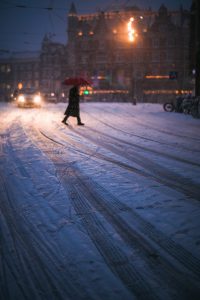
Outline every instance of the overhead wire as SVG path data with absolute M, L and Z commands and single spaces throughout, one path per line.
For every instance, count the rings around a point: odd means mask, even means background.
M 11 8 L 28 9 L 38 9 L 50 11 L 55 10 L 62 10 L 66 11 L 66 8 L 62 7 L 53 7 L 53 5 L 43 6 L 35 6 L 23 4 L 11 2 L 9 1 L 2 0 L 0 1 L 4 3 L 2 3 L 10 5 L 11 6 L 4 7 L 0 7 L 5 9 L 7 8 Z
M 8 9 L 11 8 L 31 9 L 35 9 L 46 10 L 49 21 L 51 28 L 52 33 L 51 36 L 64 37 L 65 37 L 65 34 L 56 34 L 55 32 L 55 28 L 54 24 L 53 17 L 59 18 L 59 20 L 61 20 L 65 23 L 64 19 L 62 19 L 59 15 L 54 12 L 57 10 L 61 10 L 66 11 L 66 8 L 56 7 L 55 8 L 54 1 L 55 0 L 50 0 L 47 6 L 41 6 L 43 7 L 38 6 L 34 6 L 23 4 L 18 3 L 4 0 L 0 0 L 0 4 L 6 4 L 7 6 L 2 8 Z M 7 32 L 1 32 L 0 30 L 1 37 L 3 37 L 3 39 L 0 39 L 1 41 L 4 40 L 5 40 L 5 36 L 6 36 L 6 40 L 12 40 L 12 37 L 8 38 L 8 36 L 5 35 L 8 35 L 29 36 L 38 36 L 45 35 L 42 33 L 20 32 L 11 32 L 5 31 Z M 35 43 L 33 43 L 29 41 L 23 41 L 22 43 L 27 45 L 29 44 L 33 44 L 37 45 L 41 44 L 41 42 Z
M 4 35 L 9 35 L 7 34 L 12 35 L 31 35 L 40 36 L 44 34 L 42 33 L 38 33 L 24 32 L 13 32 L 9 31 L 3 32 L 5 31 L 0 31 L 1 36 L 2 35 L 6 34 Z M 63 34 L 55 34 L 58 36 L 63 36 Z
M 55 29 L 52 16 L 51 11 L 48 11 L 48 15 L 50 24 L 53 30 L 54 33 Z M 53 8 L 54 1 L 52 0 L 50 0 L 51 5 Z

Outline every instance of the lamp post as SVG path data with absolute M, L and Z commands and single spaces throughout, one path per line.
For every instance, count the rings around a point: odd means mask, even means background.
M 128 37 L 131 47 L 131 56 L 130 54 L 131 60 L 131 67 L 130 82 L 131 84 L 130 89 L 130 93 L 133 104 L 136 105 L 136 90 L 137 86 L 136 77 L 136 71 L 134 68 L 134 47 L 136 38 L 138 35 L 135 28 L 134 29 L 133 24 L 135 20 L 132 16 L 129 20 L 128 25 L 127 23 L 128 29 Z
M 195 38 L 195 42 L 196 54 L 195 52 L 196 58 L 195 56 L 196 64 L 196 75 L 195 90 L 195 94 L 196 96 L 200 96 L 200 19 L 200 4 L 198 0 L 196 0 L 195 3 Z
M 192 1 L 191 12 L 190 32 L 191 39 L 190 43 L 191 49 L 191 58 L 192 66 L 193 68 L 192 73 L 194 80 L 195 96 L 200 96 L 200 5 L 199 0 L 194 0 Z

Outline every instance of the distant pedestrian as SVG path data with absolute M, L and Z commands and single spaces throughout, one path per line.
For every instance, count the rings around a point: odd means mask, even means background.
M 132 104 L 135 105 L 136 105 L 137 101 L 137 98 L 135 97 L 133 97 Z
M 69 103 L 64 114 L 65 116 L 63 120 L 61 121 L 65 124 L 68 125 L 67 122 L 66 122 L 70 115 L 77 118 L 77 125 L 83 125 L 85 124 L 81 122 L 80 113 L 79 104 L 80 100 L 79 91 L 79 86 L 74 86 L 70 89 L 69 94 Z
M 175 106 L 176 108 L 176 112 L 182 113 L 183 112 L 182 105 L 184 98 L 180 95 L 176 97 L 176 101 Z

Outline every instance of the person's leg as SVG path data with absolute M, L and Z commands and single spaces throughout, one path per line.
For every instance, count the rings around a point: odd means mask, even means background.
M 80 116 L 77 116 L 77 125 L 83 125 L 85 124 L 81 122 Z
M 62 119 L 62 123 L 68 124 L 66 122 L 69 116 L 67 115 L 66 114 L 63 120 Z

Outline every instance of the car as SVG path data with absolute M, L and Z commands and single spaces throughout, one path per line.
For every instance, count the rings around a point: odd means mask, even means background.
M 57 103 L 58 101 L 58 99 L 56 93 L 52 92 L 51 93 L 47 93 L 45 94 L 45 98 L 46 102 L 53 103 Z
M 42 99 L 41 95 L 39 91 L 35 89 L 30 88 L 28 89 L 19 90 L 18 94 L 16 98 L 17 106 L 22 108 L 23 107 L 33 107 L 40 108 L 42 103 Z

